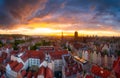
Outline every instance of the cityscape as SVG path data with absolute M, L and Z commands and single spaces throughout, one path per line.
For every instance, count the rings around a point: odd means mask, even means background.
M 0 0 L 0 78 L 120 78 L 120 21 L 120 0 Z

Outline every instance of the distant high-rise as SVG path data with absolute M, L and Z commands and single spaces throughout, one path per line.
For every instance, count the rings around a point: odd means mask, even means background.
M 63 41 L 63 31 L 61 34 L 61 41 Z
M 75 31 L 74 36 L 75 39 L 79 38 L 78 37 L 78 33 L 79 32 Z

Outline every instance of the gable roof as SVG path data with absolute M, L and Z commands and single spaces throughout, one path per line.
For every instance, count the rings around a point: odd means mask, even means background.
M 59 51 L 51 52 L 49 53 L 53 60 L 54 59 L 62 59 L 62 55 L 67 54 L 68 54 L 68 51 L 66 50 L 63 50 Z
M 20 62 L 19 64 L 17 61 L 11 61 L 7 64 L 9 64 L 11 69 L 16 72 L 19 72 L 23 66 L 23 63 Z
M 42 65 L 39 69 L 38 75 L 45 75 L 45 67 L 43 66 Z
M 13 69 L 15 72 L 18 72 L 22 69 L 23 65 L 24 64 L 20 63 Z
M 93 65 L 91 69 L 91 72 L 94 74 L 103 78 L 106 78 L 110 76 L 111 72 L 100 67 L 101 66 Z
M 53 72 L 48 66 L 46 69 L 45 78 L 53 78 Z
M 115 72 L 117 77 L 120 77 L 120 57 L 118 57 L 118 58 L 113 64 L 113 69 Z

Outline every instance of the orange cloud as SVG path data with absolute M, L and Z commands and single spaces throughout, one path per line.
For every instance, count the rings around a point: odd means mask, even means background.
M 64 34 L 64 35 L 68 35 L 73 36 L 75 30 L 79 31 L 79 36 L 86 35 L 90 35 L 107 36 L 120 36 L 120 33 L 116 31 L 113 27 L 114 26 L 106 26 L 108 25 L 94 23 L 86 22 L 87 19 L 88 22 L 88 20 L 93 17 L 92 16 L 88 14 L 84 14 L 81 16 L 75 15 L 65 16 L 63 12 L 63 16 L 56 15 L 56 18 L 54 15 L 50 14 L 48 14 L 40 18 L 34 18 L 30 20 L 26 23 L 22 23 L 21 25 L 21 23 L 13 26 L 12 27 L 11 29 L 4 30 L 0 30 L 0 33 L 3 34 L 17 34 L 34 35 L 52 35 L 50 36 L 54 35 L 61 36 L 61 33 L 63 30 Z M 82 18 L 86 18 L 84 17 L 89 17 L 84 21 L 83 22 Z M 29 9 L 28 10 L 29 12 Z
M 3 34 L 18 34 L 33 35 L 40 35 L 55 36 L 61 36 L 61 32 L 63 31 L 64 32 L 64 36 L 73 36 L 74 34 L 75 29 L 72 29 L 70 28 L 70 30 L 64 29 L 67 28 L 71 27 L 72 25 L 70 24 L 61 24 L 47 23 L 32 23 L 30 24 L 24 24 L 16 26 L 16 28 L 5 30 L 0 30 L 0 33 Z M 101 28 L 105 29 L 103 30 L 100 29 L 101 30 L 96 29 L 98 30 L 95 30 L 91 28 L 89 29 L 90 28 L 86 29 L 77 29 L 78 33 L 79 31 L 79 36 L 91 35 L 106 36 L 120 36 L 120 33 L 119 32 L 115 32 L 112 28 L 104 28 L 104 26 L 101 26 Z

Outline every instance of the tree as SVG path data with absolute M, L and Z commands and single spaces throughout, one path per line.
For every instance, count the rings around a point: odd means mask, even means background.
M 41 46 L 42 44 L 43 43 L 39 42 L 34 45 L 36 46 Z
M 2 44 L 0 44 L 0 47 L 2 47 Z
M 0 40 L 0 47 L 4 46 L 3 45 L 3 44 Z
M 68 51 L 72 51 L 70 47 L 68 47 Z
M 37 48 L 37 46 L 35 44 L 34 46 L 30 46 L 30 50 L 36 50 Z
M 24 43 L 26 41 L 22 40 L 15 40 L 14 44 L 17 45 L 21 43 Z
M 13 45 L 13 49 L 16 50 L 18 50 L 18 47 L 15 45 Z

